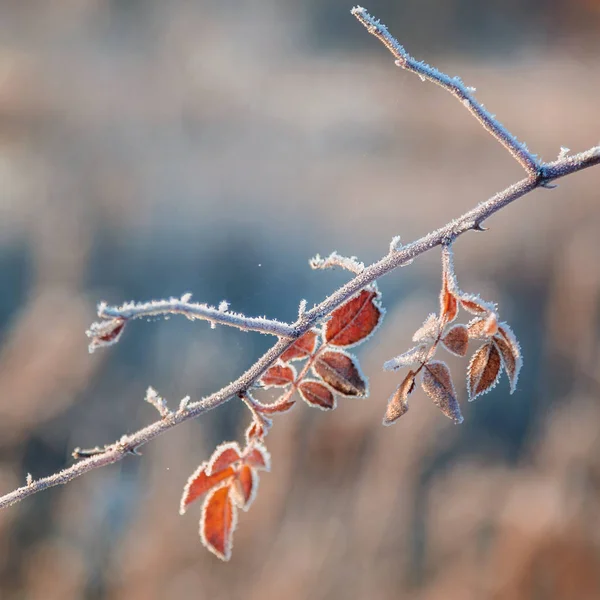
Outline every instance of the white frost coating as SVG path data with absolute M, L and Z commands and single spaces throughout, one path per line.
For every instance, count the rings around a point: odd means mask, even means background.
M 390 253 L 393 253 L 398 251 L 402 249 L 401 239 L 401 235 L 398 235 L 393 237 L 390 243 L 389 249 Z
M 402 368 L 410 366 L 415 364 L 424 362 L 426 360 L 428 352 L 428 345 L 424 344 L 421 344 L 410 349 L 404 353 L 389 360 L 384 363 L 383 368 L 386 371 L 396 371 Z
M 298 313 L 298 318 L 301 319 L 306 312 L 307 306 L 307 301 L 306 299 L 302 299 L 299 304 Z
M 564 147 L 561 146 L 560 151 L 558 156 L 558 160 L 562 160 L 566 158 L 567 158 L 569 151 L 570 153 L 570 148 Z
M 27 486 L 31 486 L 33 483 L 33 477 L 31 473 L 27 473 L 26 480 L 26 484 Z
M 181 400 L 179 405 L 178 412 L 181 413 L 185 412 L 190 401 L 191 401 L 191 397 L 189 396 L 190 395 L 186 396 Z
M 188 293 L 184 293 L 181 297 L 181 301 L 185 303 L 189 302 L 190 301 L 192 297 L 192 293 L 190 292 L 186 292 Z
M 431 312 L 425 320 L 422 326 L 417 330 L 413 336 L 412 341 L 416 343 L 421 343 L 432 342 L 438 337 L 440 325 L 437 315 Z
M 323 258 L 318 254 L 308 262 L 312 269 L 325 269 L 329 268 L 340 267 L 350 271 L 356 274 L 360 274 L 364 270 L 365 266 L 364 263 L 360 262 L 356 257 L 345 257 L 340 255 L 334 251 L 328 257 Z
M 229 308 L 229 302 L 225 300 L 223 300 L 219 303 L 218 307 L 218 311 L 221 312 L 227 312 Z
M 159 413 L 163 418 L 170 414 L 170 411 L 165 400 L 158 393 L 154 388 L 148 387 L 146 392 L 145 401 L 154 406 Z

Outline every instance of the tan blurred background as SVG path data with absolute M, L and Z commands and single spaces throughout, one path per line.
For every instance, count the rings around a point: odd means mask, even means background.
M 371 261 L 383 254 L 394 234 L 410 242 L 521 177 L 520 168 L 448 94 L 395 68 L 389 54 L 349 15 L 350 4 L 339 0 L 192 1 L 188 0 L 1 0 L 0 17 L 0 493 L 71 464 L 72 447 L 107 443 L 156 419 L 156 412 L 141 400 L 150 383 L 174 404 L 187 393 L 197 397 L 214 391 L 247 368 L 272 340 L 183 320 L 134 323 L 117 347 L 88 356 L 84 334 L 99 301 L 141 300 L 191 292 L 201 301 L 229 300 L 234 310 L 292 320 L 301 297 L 315 303 L 346 279 L 342 273 L 311 273 L 306 259 L 335 250 Z M 235 402 L 144 447 L 143 454 L 38 495 L 0 513 L 0 599 L 280 599 L 600 599 L 600 167 L 562 180 L 557 190 L 535 192 L 492 218 L 489 233 L 466 235 L 457 244 L 457 273 L 463 288 L 497 302 L 522 343 L 526 363 L 516 395 L 509 396 L 507 380 L 472 405 L 462 402 L 466 423 L 456 428 L 418 391 L 408 414 L 391 429 L 380 425 L 386 401 L 400 376 L 380 371 L 382 362 L 407 348 L 413 331 L 436 306 L 440 255 L 435 251 L 380 282 L 388 312 L 384 326 L 358 354 L 371 380 L 370 400 L 343 400 L 331 415 L 300 406 L 278 420 L 268 440 L 274 463 L 250 512 L 241 515 L 231 563 L 223 564 L 202 548 L 196 531 L 199 508 L 179 517 L 178 499 L 187 475 L 224 439 L 241 439 L 247 416 Z M 596 0 L 438 0 L 394 2 L 377 0 L 368 5 L 413 53 L 478 88 L 478 98 L 545 160 L 556 157 L 561 145 L 580 151 L 600 142 L 600 3 Z M 450 361 L 463 398 L 465 361 Z

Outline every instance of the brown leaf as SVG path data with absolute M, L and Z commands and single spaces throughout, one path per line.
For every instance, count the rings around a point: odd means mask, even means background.
M 232 491 L 233 500 L 237 506 L 247 512 L 255 497 L 258 485 L 258 476 L 253 468 L 243 464 L 236 474 L 233 484 Z
M 392 424 L 409 410 L 409 406 L 407 400 L 409 395 L 414 391 L 416 373 L 410 370 L 405 378 L 388 401 L 387 409 L 382 423 L 387 426 Z
M 487 334 L 485 333 L 486 325 L 486 319 L 479 318 L 473 320 L 467 325 L 468 333 L 470 339 L 487 339 Z
M 232 535 L 237 523 L 237 511 L 231 500 L 229 484 L 216 489 L 206 498 L 200 523 L 200 534 L 203 544 L 218 557 L 225 561 L 230 560 L 232 545 Z
M 270 455 L 265 446 L 259 442 L 252 442 L 245 450 L 242 459 L 244 464 L 256 469 L 261 470 L 270 471 L 271 463 Z
M 430 348 L 425 344 L 421 344 L 410 349 L 404 353 L 389 360 L 384 363 L 383 369 L 387 371 L 395 371 L 405 367 L 424 362 L 426 361 Z
M 346 396 L 367 396 L 367 384 L 360 372 L 358 367 L 351 356 L 341 352 L 328 351 L 320 355 L 313 366 L 314 372 L 326 382 L 331 387 L 337 392 Z
M 326 343 L 336 346 L 348 346 L 356 344 L 371 335 L 381 321 L 383 311 L 379 304 L 379 293 L 365 288 L 357 295 L 332 312 L 330 320 L 326 322 L 324 335 Z
M 484 332 L 486 336 L 490 337 L 494 335 L 498 332 L 498 325 L 497 316 L 495 312 L 491 312 L 486 319 L 484 323 Z
M 180 503 L 180 514 L 184 514 L 190 504 L 211 489 L 229 479 L 233 478 L 234 474 L 234 469 L 230 467 L 215 474 L 210 476 L 206 474 L 206 468 L 208 463 L 205 462 L 190 476 L 184 488 L 183 494 Z
M 284 352 L 280 357 L 284 362 L 288 362 L 294 360 L 304 359 L 310 356 L 315 350 L 317 338 L 317 332 L 313 330 L 309 330 L 305 334 L 295 341 L 293 345 Z
M 319 407 L 324 410 L 330 410 L 335 408 L 335 398 L 332 392 L 324 385 L 316 381 L 310 380 L 305 380 L 300 385 L 298 389 L 302 397 L 308 404 Z
M 296 371 L 292 366 L 285 364 L 276 364 L 269 368 L 262 377 L 260 381 L 264 388 L 275 387 L 282 387 L 294 382 L 296 375 Z
M 436 313 L 430 313 L 421 327 L 414 333 L 412 340 L 416 343 L 425 343 L 432 342 L 437 338 L 440 328 L 440 323 Z
M 227 468 L 234 463 L 241 459 L 241 451 L 238 444 L 235 442 L 228 442 L 222 444 L 217 447 L 208 463 L 207 472 L 210 475 L 215 474 Z
M 445 323 L 450 323 L 455 319 L 458 313 L 458 301 L 456 295 L 450 288 L 449 283 L 445 273 L 443 280 L 442 290 L 440 296 L 440 314 Z
M 467 384 L 469 395 L 469 401 L 473 401 L 476 397 L 489 391 L 495 386 L 499 378 L 501 365 L 501 361 L 500 354 L 496 346 L 493 342 L 488 342 L 480 347 L 475 353 L 471 359 L 467 372 Z
M 469 335 L 466 325 L 455 325 L 447 331 L 441 341 L 444 346 L 452 353 L 462 357 L 466 355 L 468 347 Z
M 445 415 L 454 420 L 455 423 L 462 423 L 463 419 L 458 402 L 456 398 L 456 394 L 449 369 L 445 363 L 440 361 L 432 361 L 424 366 L 422 378 L 422 387 L 425 392 L 442 411 Z
M 460 297 L 460 302 L 464 309 L 473 314 L 481 316 L 489 314 L 491 312 L 495 312 L 496 308 L 494 304 L 482 300 L 479 296 L 471 294 L 463 294 Z
M 498 333 L 493 338 L 502 359 L 502 363 L 509 379 L 510 385 L 510 391 L 511 395 L 515 391 L 518 378 L 522 365 L 522 356 L 519 344 L 510 327 L 505 323 L 501 323 L 498 327 Z
M 261 405 L 259 412 L 264 415 L 280 414 L 289 411 L 296 403 L 295 399 L 290 398 L 294 392 L 293 387 L 290 391 L 285 393 L 281 396 L 274 402 L 271 404 L 265 405 Z

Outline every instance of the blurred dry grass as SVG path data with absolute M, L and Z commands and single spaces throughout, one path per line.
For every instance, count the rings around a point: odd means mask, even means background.
M 98 300 L 144 299 L 191 291 L 211 303 L 227 297 L 236 310 L 291 319 L 302 296 L 314 302 L 343 279 L 339 275 L 307 272 L 306 258 L 335 249 L 370 260 L 384 252 L 393 234 L 410 240 L 447 221 L 519 177 L 519 170 L 451 98 L 395 69 L 382 49 L 353 45 L 363 31 L 336 48 L 314 50 L 310 31 L 315 18 L 305 5 L 265 2 L 258 8 L 246 5 L 75 0 L 59 3 L 5 1 L 0 4 L 0 391 L 0 490 L 13 489 L 29 472 L 40 477 L 69 464 L 72 447 L 106 443 L 156 417 L 141 399 L 148 383 L 170 398 L 210 393 L 251 363 L 268 341 L 174 321 L 136 325 L 115 349 L 88 357 L 83 334 Z M 597 599 L 600 595 L 600 390 L 598 172 L 591 170 L 566 179 L 556 191 L 539 191 L 494 217 L 489 233 L 464 237 L 457 245 L 457 270 L 463 286 L 496 301 L 524 344 L 525 368 L 517 394 L 509 397 L 506 383 L 465 410 L 466 424 L 455 428 L 419 395 L 399 424 L 382 430 L 380 421 L 396 376 L 380 373 L 381 362 L 405 348 L 412 332 L 435 306 L 440 263 L 433 254 L 382 282 L 388 323 L 361 354 L 363 368 L 371 377 L 372 399 L 346 402 L 327 416 L 300 406 L 279 420 L 268 440 L 274 463 L 250 512 L 241 516 L 232 562 L 224 566 L 200 547 L 194 515 L 177 516 L 179 492 L 187 476 L 221 439 L 240 437 L 246 416 L 233 403 L 198 423 L 187 424 L 144 449 L 144 456 L 96 473 L 0 513 L 0 597 L 4 599 L 323 598 Z M 549 159 L 564 145 L 579 150 L 598 143 L 600 59 L 598 2 L 544 3 L 544 20 L 512 53 L 423 56 L 480 89 L 478 94 L 518 136 Z M 461 4 L 446 2 L 428 35 L 408 34 L 424 48 L 473 34 L 459 28 Z M 350 16 L 331 1 L 332 28 Z M 516 3 L 503 3 L 516 24 L 523 17 Z M 405 23 L 388 23 L 402 40 Z M 418 2 L 407 13 L 419 18 Z M 488 20 L 498 5 L 490 1 Z

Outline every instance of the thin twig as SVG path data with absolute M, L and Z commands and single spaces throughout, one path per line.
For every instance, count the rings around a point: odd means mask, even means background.
M 34 481 L 28 478 L 26 485 L 0 498 L 0 508 L 6 507 L 47 488 L 66 483 L 91 470 L 117 462 L 158 436 L 183 422 L 197 417 L 225 403 L 230 399 L 245 394 L 298 338 L 320 322 L 364 287 L 397 268 L 409 264 L 413 259 L 437 246 L 448 244 L 469 230 L 481 231 L 483 222 L 495 213 L 538 187 L 546 187 L 554 180 L 600 163 L 600 146 L 572 156 L 561 155 L 558 160 L 548 163 L 539 163 L 494 119 L 481 109 L 470 108 L 483 126 L 490 131 L 529 172 L 530 176 L 510 186 L 448 224 L 405 246 L 394 245 L 394 250 L 362 271 L 350 281 L 309 311 L 303 311 L 296 322 L 290 325 L 264 319 L 254 320 L 227 312 L 222 313 L 205 305 L 191 305 L 185 301 L 183 307 L 170 301 L 140 305 L 127 305 L 115 310 L 101 305 L 100 316 L 116 320 L 136 318 L 158 314 L 173 313 L 202 318 L 216 319 L 215 310 L 224 318 L 220 323 L 279 336 L 279 340 L 239 378 L 215 393 L 196 402 L 182 401 L 178 411 L 165 414 L 164 418 L 132 434 L 125 436 L 99 453 L 91 455 L 61 472 Z M 382 25 L 357 6 L 352 12 L 395 54 L 399 53 L 404 61 L 412 60 Z M 417 63 L 409 69 L 430 78 L 460 97 L 463 87 L 431 67 Z M 188 311 L 190 305 L 200 312 L 196 314 Z M 246 327 L 250 323 L 257 326 Z
M 357 6 L 350 11 L 366 28 L 386 46 L 396 59 L 396 64 L 401 67 L 418 75 L 421 79 L 431 81 L 445 89 L 462 102 L 485 129 L 499 141 L 532 177 L 536 176 L 540 165 L 537 157 L 528 150 L 525 144 L 520 142 L 491 114 L 473 96 L 474 89 L 468 87 L 457 77 L 451 77 L 423 62 L 415 60 L 389 32 L 386 26 L 372 16 L 363 7 Z

